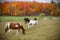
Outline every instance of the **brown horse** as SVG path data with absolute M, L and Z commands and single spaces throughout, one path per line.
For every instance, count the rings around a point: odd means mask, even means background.
M 6 24 L 5 33 L 10 29 L 16 30 L 17 28 L 17 32 L 21 31 L 19 30 L 22 29 L 22 33 L 25 34 L 25 28 L 24 30 L 23 25 L 20 24 L 22 23 L 8 23 Z

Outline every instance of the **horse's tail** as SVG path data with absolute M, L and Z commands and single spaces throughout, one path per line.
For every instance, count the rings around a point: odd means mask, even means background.
M 5 34 L 7 32 L 10 26 L 10 23 L 7 23 L 5 26 Z
M 9 27 L 8 28 L 10 27 L 10 23 L 7 23 L 5 26 L 5 28 Z

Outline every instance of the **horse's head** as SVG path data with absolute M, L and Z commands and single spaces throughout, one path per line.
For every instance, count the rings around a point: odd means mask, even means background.
M 24 18 L 25 23 L 29 23 L 30 21 L 30 19 L 28 18 Z
M 34 18 L 34 20 L 37 20 L 37 18 Z

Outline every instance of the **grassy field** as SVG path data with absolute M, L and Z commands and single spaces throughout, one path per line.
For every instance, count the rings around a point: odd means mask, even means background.
M 39 24 L 35 26 L 35 25 L 32 28 L 29 29 L 27 28 L 27 24 L 24 23 L 23 19 L 26 17 L 9 17 L 8 15 L 7 17 L 4 16 L 4 17 L 0 17 L 0 40 L 60 40 L 60 17 L 51 17 L 51 18 L 50 17 L 44 17 L 44 19 L 41 19 L 39 17 L 37 17 L 38 18 Z M 21 22 L 24 27 L 26 31 L 26 34 L 24 35 L 22 34 L 21 30 L 20 33 L 17 34 L 16 36 L 16 30 L 11 30 L 11 32 L 10 33 L 7 33 L 5 35 L 4 30 L 5 30 L 5 24 L 9 22 Z M 31 19 L 35 18 L 36 16 L 33 17 L 29 17 Z M 52 19 L 51 18 L 52 18 Z
M 24 20 L 25 17 L 27 17 L 31 19 L 35 18 L 33 17 L 40 18 L 37 16 L 2 16 L 4 17 L 0 16 L 0 21 L 13 21 Z

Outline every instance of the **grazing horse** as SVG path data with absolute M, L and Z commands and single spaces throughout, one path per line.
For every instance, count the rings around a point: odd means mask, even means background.
M 25 24 L 30 22 L 30 19 L 28 18 L 24 18 Z
M 34 25 L 38 24 L 37 18 L 34 18 L 34 20 L 30 20 L 30 22 L 28 24 L 28 28 L 32 27 L 32 25 Z
M 25 28 L 24 30 L 23 25 L 20 24 L 22 23 L 8 23 L 6 24 L 5 33 L 9 30 L 10 32 L 10 29 L 15 30 L 17 29 L 17 32 L 21 31 L 19 30 L 22 29 L 22 33 L 25 34 Z

